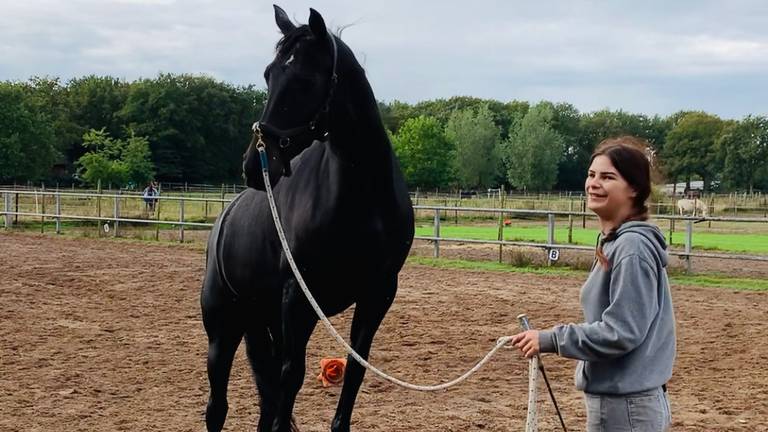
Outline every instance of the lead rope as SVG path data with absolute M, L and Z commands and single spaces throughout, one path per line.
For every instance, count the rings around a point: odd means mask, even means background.
M 332 337 L 362 366 L 382 378 L 395 384 L 412 390 L 423 391 L 436 391 L 446 389 L 462 382 L 476 372 L 501 348 L 511 340 L 513 336 L 504 336 L 497 339 L 496 345 L 473 367 L 464 374 L 453 380 L 437 385 L 420 385 L 412 384 L 391 376 L 385 373 L 369 363 L 354 350 L 335 329 L 317 303 L 307 287 L 294 260 L 285 236 L 275 203 L 268 172 L 268 160 L 264 144 L 258 131 L 258 127 L 254 125 L 254 130 L 259 136 L 256 146 L 259 152 L 265 187 L 271 212 L 276 229 L 288 262 L 301 289 L 317 315 Z

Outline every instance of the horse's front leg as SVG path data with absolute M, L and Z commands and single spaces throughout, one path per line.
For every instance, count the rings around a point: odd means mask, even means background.
M 393 302 L 397 288 L 397 275 L 380 286 L 373 289 L 374 296 L 362 300 L 357 302 L 351 328 L 351 345 L 360 356 L 367 360 L 369 355 L 373 339 L 385 315 Z M 345 373 L 343 386 L 336 412 L 331 427 L 331 432 L 346 432 L 350 431 L 351 416 L 359 389 L 364 378 L 365 370 L 353 357 L 348 356 L 347 367 Z
M 303 383 L 305 374 L 306 352 L 306 346 L 317 322 L 317 317 L 295 281 L 290 281 L 284 290 L 282 305 L 282 331 L 283 335 L 282 352 L 282 367 L 280 377 L 280 394 L 278 402 L 277 413 L 272 428 L 272 432 L 290 432 L 292 428 L 292 413 L 296 397 Z

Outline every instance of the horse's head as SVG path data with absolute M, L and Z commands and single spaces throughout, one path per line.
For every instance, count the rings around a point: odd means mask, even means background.
M 268 97 L 260 121 L 254 125 L 254 138 L 243 157 L 243 174 L 249 187 L 265 190 L 258 147 L 263 145 L 267 152 L 270 183 L 275 186 L 281 177 L 291 175 L 290 161 L 317 140 L 324 140 L 328 130 L 328 113 L 337 81 L 338 48 L 335 36 L 328 31 L 321 14 L 310 8 L 309 24 L 296 27 L 280 7 L 274 6 L 276 23 L 283 35 L 277 45 L 275 58 L 266 68 L 264 75 L 268 88 Z

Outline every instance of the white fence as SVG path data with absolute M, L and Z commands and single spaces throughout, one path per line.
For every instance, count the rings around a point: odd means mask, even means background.
M 580 211 L 552 211 L 544 210 L 496 209 L 436 206 L 414 206 L 418 210 L 430 210 L 434 212 L 433 223 L 434 231 L 432 236 L 415 236 L 421 240 L 428 240 L 434 242 L 434 257 L 440 257 L 440 242 L 453 242 L 541 248 L 546 251 L 549 261 L 553 261 L 561 249 L 572 250 L 583 250 L 592 251 L 595 247 L 555 242 L 556 216 L 568 216 L 568 236 L 570 240 L 573 228 L 574 218 L 582 218 L 582 222 L 588 217 L 594 218 L 594 214 Z M 487 240 L 452 238 L 440 236 L 441 214 L 467 212 L 491 213 L 499 215 L 499 240 Z M 768 218 L 691 217 L 664 215 L 655 215 L 655 219 L 670 220 L 672 230 L 676 221 L 685 222 L 685 233 L 684 250 L 669 250 L 670 255 L 682 257 L 686 260 L 687 271 L 691 270 L 692 259 L 696 257 L 707 258 L 746 260 L 768 262 L 768 255 L 693 252 L 693 234 L 695 224 L 702 222 L 727 222 L 768 223 Z M 507 216 L 516 216 L 538 216 L 547 218 L 547 243 L 541 243 L 503 240 L 503 219 Z M 557 251 L 554 256 L 552 251 Z
M 430 241 L 434 243 L 434 256 L 439 258 L 441 242 L 453 242 L 540 248 L 544 250 L 552 262 L 560 250 L 594 250 L 591 246 L 576 245 L 570 243 L 575 218 L 581 219 L 582 228 L 587 218 L 593 218 L 594 214 L 581 211 L 565 211 L 418 205 L 414 207 L 417 212 L 433 212 L 433 234 L 429 236 L 416 236 L 416 239 Z M 55 232 L 60 234 L 62 221 L 68 220 L 112 223 L 112 235 L 119 236 L 121 223 L 173 226 L 179 230 L 179 240 L 183 242 L 185 227 L 210 228 L 213 224 L 206 220 L 215 216 L 214 212 L 209 213 L 209 208 L 218 207 L 222 209 L 232 199 L 188 196 L 161 196 L 153 198 L 160 202 L 173 203 L 178 217 L 159 219 L 159 209 L 156 215 L 147 213 L 144 217 L 129 216 L 121 210 L 129 200 L 139 201 L 141 207 L 143 198 L 140 194 L 118 193 L 88 193 L 53 191 L 0 190 L 4 204 L 0 216 L 4 216 L 4 226 L 9 229 L 19 217 L 40 218 L 41 227 L 45 225 L 46 219 L 55 223 Z M 752 217 L 747 218 L 721 217 L 698 218 L 656 214 L 655 219 L 669 220 L 673 231 L 675 222 L 685 223 L 684 250 L 670 250 L 670 254 L 685 258 L 689 271 L 693 257 L 761 261 L 768 261 L 768 255 L 693 252 L 693 242 L 694 226 L 700 222 L 768 223 L 768 218 Z M 499 236 L 497 240 L 486 240 L 445 237 L 441 235 L 441 218 L 450 214 L 458 218 L 458 213 L 487 214 L 491 217 L 498 216 L 499 224 Z M 506 217 L 547 218 L 547 241 L 543 243 L 504 240 L 503 233 L 504 226 L 502 222 Z M 62 200 L 92 200 L 98 202 L 98 214 L 93 215 L 62 212 Z M 568 217 L 569 244 L 555 242 L 556 217 Z M 204 222 L 189 221 L 184 212 L 192 204 L 204 206 Z M 36 203 L 34 211 L 19 211 L 19 200 L 25 196 Z M 111 204 L 111 209 L 102 211 L 101 201 Z M 46 209 L 46 201 L 53 201 L 53 209 Z

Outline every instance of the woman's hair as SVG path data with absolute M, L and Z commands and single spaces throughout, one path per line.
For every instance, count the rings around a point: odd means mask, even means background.
M 636 193 L 633 202 L 633 210 L 629 217 L 622 221 L 619 225 L 629 221 L 646 221 L 650 215 L 646 202 L 651 192 L 651 165 L 648 154 L 649 145 L 647 141 L 633 136 L 622 136 L 617 138 L 606 139 L 599 144 L 591 156 L 590 163 L 598 156 L 604 156 L 608 158 L 615 169 Z M 603 252 L 603 247 L 605 243 L 615 240 L 617 236 L 618 225 L 600 239 L 596 252 L 596 257 L 605 270 L 610 269 L 610 262 Z

